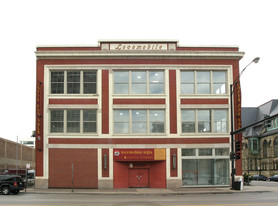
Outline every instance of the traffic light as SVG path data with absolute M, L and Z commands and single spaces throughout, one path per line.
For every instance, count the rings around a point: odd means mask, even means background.
M 271 127 L 271 121 L 269 118 L 267 121 L 266 119 L 263 123 L 263 127 L 266 128 Z M 264 115 L 264 119 L 268 118 L 271 116 L 267 115 Z
M 241 151 L 241 142 L 237 140 L 235 143 L 235 149 L 236 153 L 235 157 L 236 161 L 238 159 L 240 159 L 241 153 L 240 155 Z
M 237 151 L 235 159 L 237 160 L 240 159 L 241 155 L 239 151 L 238 153 Z
M 235 153 L 234 152 L 230 152 L 230 160 L 234 160 L 235 158 Z

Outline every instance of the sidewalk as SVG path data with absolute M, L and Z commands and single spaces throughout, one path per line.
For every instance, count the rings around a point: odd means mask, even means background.
M 81 194 L 104 195 L 179 195 L 202 194 L 224 194 L 241 193 L 270 192 L 278 192 L 278 190 L 276 187 L 254 186 L 244 186 L 243 190 L 232 190 L 228 187 L 219 187 L 199 188 L 201 187 L 195 188 L 190 188 L 168 189 L 145 188 L 135 188 L 113 189 L 72 189 L 57 189 L 43 189 L 27 188 L 26 193 L 35 194 Z

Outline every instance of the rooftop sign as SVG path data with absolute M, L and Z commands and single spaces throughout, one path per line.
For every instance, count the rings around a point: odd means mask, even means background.
M 148 50 L 152 51 L 151 50 L 155 51 L 160 50 L 168 50 L 168 44 L 164 43 L 111 43 L 110 46 L 110 50 L 124 51 L 127 50 L 144 50 L 142 51 Z

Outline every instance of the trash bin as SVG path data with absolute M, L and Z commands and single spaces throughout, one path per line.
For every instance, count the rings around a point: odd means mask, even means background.
M 242 182 L 240 181 L 236 181 L 235 180 L 233 189 L 236 190 L 241 190 L 241 186 Z

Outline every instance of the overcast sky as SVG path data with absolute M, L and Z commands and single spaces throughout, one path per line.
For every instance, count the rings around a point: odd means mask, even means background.
M 17 137 L 21 139 L 30 136 L 35 127 L 35 106 L 36 64 L 35 51 L 37 45 L 97 45 L 99 40 L 108 39 L 163 39 L 178 40 L 180 45 L 229 45 L 238 46 L 245 54 L 240 63 L 241 70 L 256 57 L 261 58 L 259 63 L 250 65 L 241 76 L 242 94 L 242 104 L 245 108 L 251 106 L 256 107 L 272 99 L 278 99 L 277 88 L 277 63 L 278 33 L 277 24 L 278 16 L 276 0 L 197 0 L 172 0 L 168 1 L 144 0 L 137 1 L 105 0 L 98 1 L 88 0 L 49 0 L 45 1 L 39 0 L 7 0 L 0 3 L 0 20 L 1 24 L 0 47 L 0 66 L 1 70 L 0 81 L 0 137 L 16 141 Z

